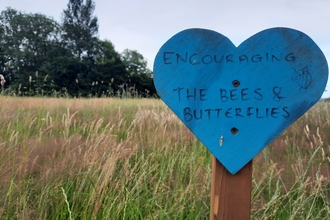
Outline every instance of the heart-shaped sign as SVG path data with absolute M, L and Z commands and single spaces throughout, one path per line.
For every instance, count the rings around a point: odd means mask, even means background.
M 176 34 L 163 45 L 156 56 L 154 66 L 154 82 L 159 95 L 162 99 L 182 121 L 226 168 L 230 173 L 234 174 L 250 161 L 265 147 L 317 102 L 324 92 L 328 76 L 328 68 L 325 56 L 311 38 L 299 31 L 287 28 L 271 28 L 258 33 L 248 39 L 237 47 L 226 37 L 214 31 L 202 29 L 189 29 Z

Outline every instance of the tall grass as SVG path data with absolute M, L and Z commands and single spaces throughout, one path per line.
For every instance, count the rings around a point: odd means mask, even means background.
M 82 89 L 78 79 L 75 79 L 75 85 L 69 91 L 67 87 L 62 87 L 60 88 L 54 84 L 54 81 L 49 79 L 49 75 L 41 74 L 41 76 L 37 70 L 33 76 L 33 74 L 28 77 L 28 84 L 20 84 L 17 86 L 10 85 L 4 90 L 5 79 L 0 73 L 0 84 L 2 88 L 0 94 L 3 95 L 13 97 L 33 97 L 66 98 L 79 98 L 83 97 L 94 98 L 124 98 L 128 99 L 137 98 L 147 98 L 152 97 L 154 98 L 158 96 L 146 89 L 143 91 L 138 90 L 135 84 L 127 83 L 122 83 L 117 86 L 113 77 L 110 82 L 100 81 L 94 81 L 87 85 L 82 87 L 90 87 L 87 89 Z
M 160 100 L 148 99 L 65 99 L 0 97 L 0 219 L 209 219 L 211 169 L 211 155 L 207 150 Z M 252 202 L 252 219 L 330 219 L 330 169 L 330 114 L 329 103 L 319 103 L 302 117 L 254 159 Z

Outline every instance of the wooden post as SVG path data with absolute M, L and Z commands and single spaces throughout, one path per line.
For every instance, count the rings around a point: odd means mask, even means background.
M 252 160 L 246 165 L 237 173 L 233 175 L 227 171 L 225 167 L 212 155 L 212 169 L 211 192 L 210 220 L 249 220 L 251 212 L 251 201 L 252 179 Z

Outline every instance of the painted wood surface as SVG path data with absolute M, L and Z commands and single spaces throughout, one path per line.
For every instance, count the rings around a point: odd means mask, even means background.
M 237 47 L 226 37 L 214 31 L 203 29 L 189 29 L 178 33 L 168 40 L 160 49 L 155 59 L 154 66 L 154 83 L 161 98 L 183 122 L 211 152 L 230 173 L 234 174 L 250 161 L 264 148 L 319 100 L 324 91 L 328 76 L 328 66 L 324 54 L 311 38 L 299 31 L 287 28 L 273 28 L 259 32 L 245 41 Z

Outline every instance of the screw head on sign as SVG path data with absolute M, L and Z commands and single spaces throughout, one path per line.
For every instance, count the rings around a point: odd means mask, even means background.
M 234 87 L 239 87 L 240 85 L 240 81 L 236 80 L 235 79 L 232 83 Z
M 234 135 L 236 135 L 237 134 L 239 130 L 236 128 L 234 127 L 231 129 L 231 133 Z

